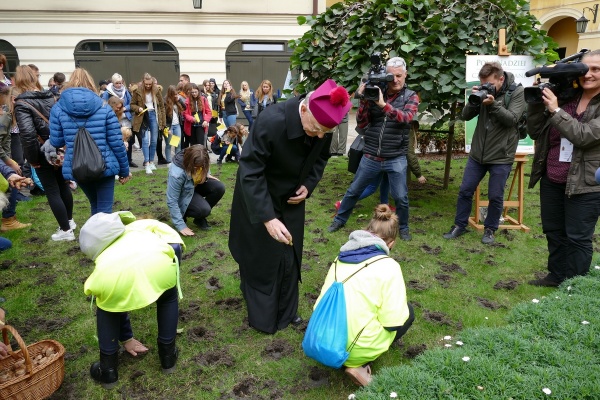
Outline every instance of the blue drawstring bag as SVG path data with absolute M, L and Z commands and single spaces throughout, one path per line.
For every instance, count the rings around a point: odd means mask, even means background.
M 360 330 L 351 345 L 347 348 L 348 333 L 347 314 L 344 289 L 343 284 L 367 266 L 375 262 L 388 257 L 384 256 L 366 264 L 341 282 L 337 281 L 337 259 L 335 260 L 334 269 L 335 280 L 325 293 L 315 309 L 309 321 L 302 344 L 304 352 L 307 356 L 329 367 L 338 369 L 342 367 L 365 327 Z
M 302 345 L 304 351 L 307 356 L 329 367 L 340 369 L 350 354 L 346 349 L 348 333 L 346 307 L 343 283 L 336 281 L 330 286 L 317 306 L 309 321 Z

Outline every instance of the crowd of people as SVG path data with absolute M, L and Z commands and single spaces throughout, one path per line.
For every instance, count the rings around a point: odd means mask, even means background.
M 24 167 L 39 181 L 59 227 L 52 240 L 75 240 L 72 189 L 79 186 L 89 201 L 91 217 L 80 232 L 80 248 L 97 263 L 84 288 L 96 297 L 100 360 L 89 370 L 92 378 L 110 389 L 118 380 L 116 351 L 120 340 L 133 355 L 149 350 L 134 338 L 127 312 L 157 302 L 159 328 L 158 347 L 163 371 L 171 372 L 179 356 L 175 344 L 178 274 L 184 236 L 196 236 L 187 219 L 199 230 L 210 230 L 209 214 L 225 193 L 225 185 L 210 173 L 209 149 L 218 156 L 217 165 L 224 160 L 238 163 L 231 212 L 228 246 L 240 272 L 240 290 L 245 300 L 250 327 L 271 334 L 303 321 L 298 312 L 306 201 L 317 187 L 330 157 L 345 154 L 350 98 L 346 89 L 329 79 L 310 92 L 278 103 L 271 83 L 265 79 L 254 92 L 244 80 L 238 93 L 227 79 L 219 89 L 214 78 L 195 85 L 186 74 L 166 90 L 148 73 L 128 88 L 118 72 L 97 87 L 87 70 L 77 68 L 67 81 L 63 74 L 54 74 L 51 91 L 42 89 L 34 66 L 18 66 L 13 80 L 0 75 L 0 171 L 11 190 L 3 198 L 2 230 L 27 227 L 15 218 L 20 187 L 33 184 Z M 478 118 L 472 148 L 459 191 L 455 221 L 444 239 L 456 239 L 466 233 L 474 190 L 489 171 L 490 202 L 482 242 L 492 245 L 503 207 L 504 189 L 518 145 L 517 123 L 527 108 L 529 133 L 537 143 L 530 185 L 540 184 L 542 226 L 548 242 L 548 276 L 529 282 L 537 286 L 558 286 L 563 280 L 588 273 L 592 254 L 592 237 L 600 212 L 595 156 L 599 151 L 600 51 L 591 51 L 582 58 L 590 70 L 580 78 L 578 96 L 561 102 L 550 89 L 543 89 L 543 104 L 525 104 L 522 88 L 514 85 L 514 76 L 496 62 L 485 63 L 479 71 L 480 83 L 493 86 L 496 90 L 481 96 L 481 103 L 464 106 L 462 119 Z M 357 202 L 380 187 L 381 201 L 366 229 L 353 231 L 327 274 L 317 305 L 333 282 L 360 273 L 362 278 L 348 281 L 345 297 L 355 312 L 348 319 L 348 344 L 351 348 L 344 370 L 359 385 L 368 385 L 371 379 L 370 363 L 387 350 L 393 341 L 405 334 L 414 321 L 400 266 L 387 256 L 398 238 L 410 241 L 407 173 L 411 169 L 421 184 L 426 181 L 412 155 L 419 96 L 407 86 L 408 67 L 405 60 L 396 56 L 387 61 L 386 70 L 393 79 L 380 86 L 375 100 L 364 98 L 364 82 L 353 96 L 358 100 L 357 125 L 364 137 L 364 155 L 327 231 L 334 232 L 345 226 Z M 157 164 L 169 163 L 166 198 L 173 228 L 156 220 L 136 220 L 132 215 L 113 213 L 115 176 L 122 185 L 131 180 L 132 152 L 136 137 L 143 152 L 145 174 L 153 174 Z M 105 169 L 101 176 L 79 181 L 74 171 L 78 136 L 86 129 L 101 154 Z M 143 279 L 133 273 L 117 283 L 110 268 L 135 269 L 140 265 L 133 256 L 125 266 L 114 262 L 121 252 L 134 247 L 149 266 Z M 236 123 L 240 108 L 249 126 Z M 11 246 L 1 237 L 0 250 Z M 0 53 L 0 71 L 7 61 Z M 397 207 L 388 206 L 388 192 Z M 365 268 L 380 259 L 379 268 Z

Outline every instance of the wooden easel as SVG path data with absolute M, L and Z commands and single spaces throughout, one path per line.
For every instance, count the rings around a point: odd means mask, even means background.
M 530 228 L 523 224 L 524 198 L 524 166 L 527 161 L 527 155 L 523 153 L 517 153 L 514 162 L 516 163 L 508 195 L 504 202 L 504 207 L 503 216 L 506 224 L 499 225 L 498 229 L 518 229 L 524 232 L 529 232 Z M 480 207 L 489 205 L 489 201 L 480 199 L 480 187 L 478 186 L 475 193 L 475 199 L 474 203 L 475 209 L 475 217 L 469 217 L 469 225 L 481 232 L 484 228 L 484 224 L 479 224 L 480 216 Z M 519 215 L 516 219 L 508 215 L 508 209 L 511 207 L 516 207 Z M 518 179 L 518 187 L 517 200 L 511 200 L 515 184 Z

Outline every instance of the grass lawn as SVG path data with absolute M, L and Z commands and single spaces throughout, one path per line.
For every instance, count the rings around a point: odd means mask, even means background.
M 6 233 L 14 247 L 0 256 L 0 296 L 6 299 L 7 319 L 30 344 L 48 337 L 60 341 L 66 348 L 64 383 L 53 399 L 345 399 L 357 389 L 341 371 L 330 370 L 305 357 L 300 347 L 306 323 L 297 328 L 291 327 L 272 335 L 265 335 L 248 327 L 244 303 L 239 288 L 239 272 L 227 248 L 230 208 L 237 164 L 224 164 L 220 169 L 213 165 L 212 173 L 226 184 L 227 192 L 208 219 L 213 229 L 185 239 L 186 247 L 181 268 L 181 281 L 184 298 L 180 301 L 178 346 L 180 357 L 175 374 L 162 375 L 156 348 L 156 319 L 154 306 L 130 313 L 135 336 L 150 347 L 150 353 L 138 359 L 123 355 L 120 359 L 119 386 L 108 392 L 92 382 L 88 372 L 90 364 L 98 359 L 94 312 L 82 286 L 94 264 L 82 254 L 77 242 L 51 242 L 50 235 L 56 230 L 56 223 L 44 197 L 20 204 L 17 209 L 19 221 L 33 223 L 32 228 Z M 409 298 L 415 307 L 416 321 L 402 341 L 372 364 L 375 375 L 385 367 L 410 364 L 426 349 L 444 349 L 446 335 L 454 336 L 466 328 L 492 328 L 507 325 L 507 313 L 518 304 L 552 294 L 554 289 L 530 287 L 526 282 L 544 271 L 547 256 L 546 243 L 540 227 L 538 187 L 525 193 L 525 224 L 531 228 L 529 234 L 514 230 L 497 232 L 495 245 L 487 246 L 480 242 L 481 234 L 473 231 L 454 241 L 446 241 L 441 236 L 453 223 L 457 193 L 466 159 L 453 159 L 450 188 L 443 190 L 444 161 L 423 158 L 420 165 L 429 182 L 420 186 L 414 179 L 409 185 L 411 242 L 398 241 L 391 254 L 401 264 Z M 307 203 L 304 251 L 299 314 L 308 319 L 329 266 L 351 231 L 364 228 L 378 200 L 378 193 L 360 202 L 345 228 L 333 234 L 326 232 L 334 212 L 333 203 L 341 198 L 354 176 L 346 171 L 347 157 L 331 158 L 321 182 Z M 114 210 L 130 210 L 138 217 L 148 216 L 170 223 L 165 197 L 167 169 L 159 169 L 153 176 L 138 171 L 128 184 L 116 188 Z M 74 193 L 76 222 L 81 226 L 89 215 L 89 204 L 79 189 Z

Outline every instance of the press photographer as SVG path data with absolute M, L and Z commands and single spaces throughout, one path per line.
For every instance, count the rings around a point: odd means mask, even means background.
M 462 119 L 469 120 L 478 117 L 477 123 L 472 140 L 471 149 L 459 191 L 454 224 L 447 233 L 442 236 L 446 239 L 454 239 L 467 232 L 468 219 L 471 213 L 473 196 L 477 187 L 486 174 L 489 173 L 489 184 L 488 195 L 489 201 L 488 212 L 484 222 L 484 233 L 481 241 L 485 244 L 493 244 L 494 234 L 498 228 L 499 220 L 503 210 L 504 190 L 506 182 L 511 170 L 519 138 L 517 126 L 526 107 L 523 95 L 523 87 L 515 84 L 513 73 L 504 71 L 498 62 L 488 62 L 483 65 L 479 72 L 480 86 L 474 86 L 462 113 Z
M 417 112 L 419 100 L 417 94 L 406 87 L 407 67 L 403 58 L 395 57 L 388 60 L 384 72 L 380 66 L 380 55 L 376 52 L 371 60 L 374 65 L 370 69 L 368 80 L 360 85 L 356 93 L 357 97 L 361 99 L 357 115 L 357 127 L 364 130 L 364 154 L 357 169 L 355 178 L 343 199 L 337 214 L 329 228 L 329 232 L 335 232 L 345 225 L 359 197 L 368 185 L 379 182 L 384 172 L 388 174 L 391 191 L 396 207 L 396 212 L 399 218 L 399 232 L 402 240 L 411 240 L 408 225 L 409 210 L 408 193 L 406 182 L 408 149 L 410 124 Z
M 566 279 L 589 272 L 593 251 L 592 238 L 600 213 L 600 187 L 595 180 L 595 173 L 600 164 L 600 49 L 575 56 L 576 66 L 562 63 L 553 68 L 587 71 L 575 80 L 576 86 L 565 84 L 544 87 L 540 90 L 541 102 L 528 103 L 528 132 L 535 141 L 535 151 L 529 187 L 533 187 L 540 180 L 540 198 L 542 226 L 548 245 L 547 276 L 530 281 L 531 285 L 556 287 Z M 550 72 L 543 69 L 539 73 Z

